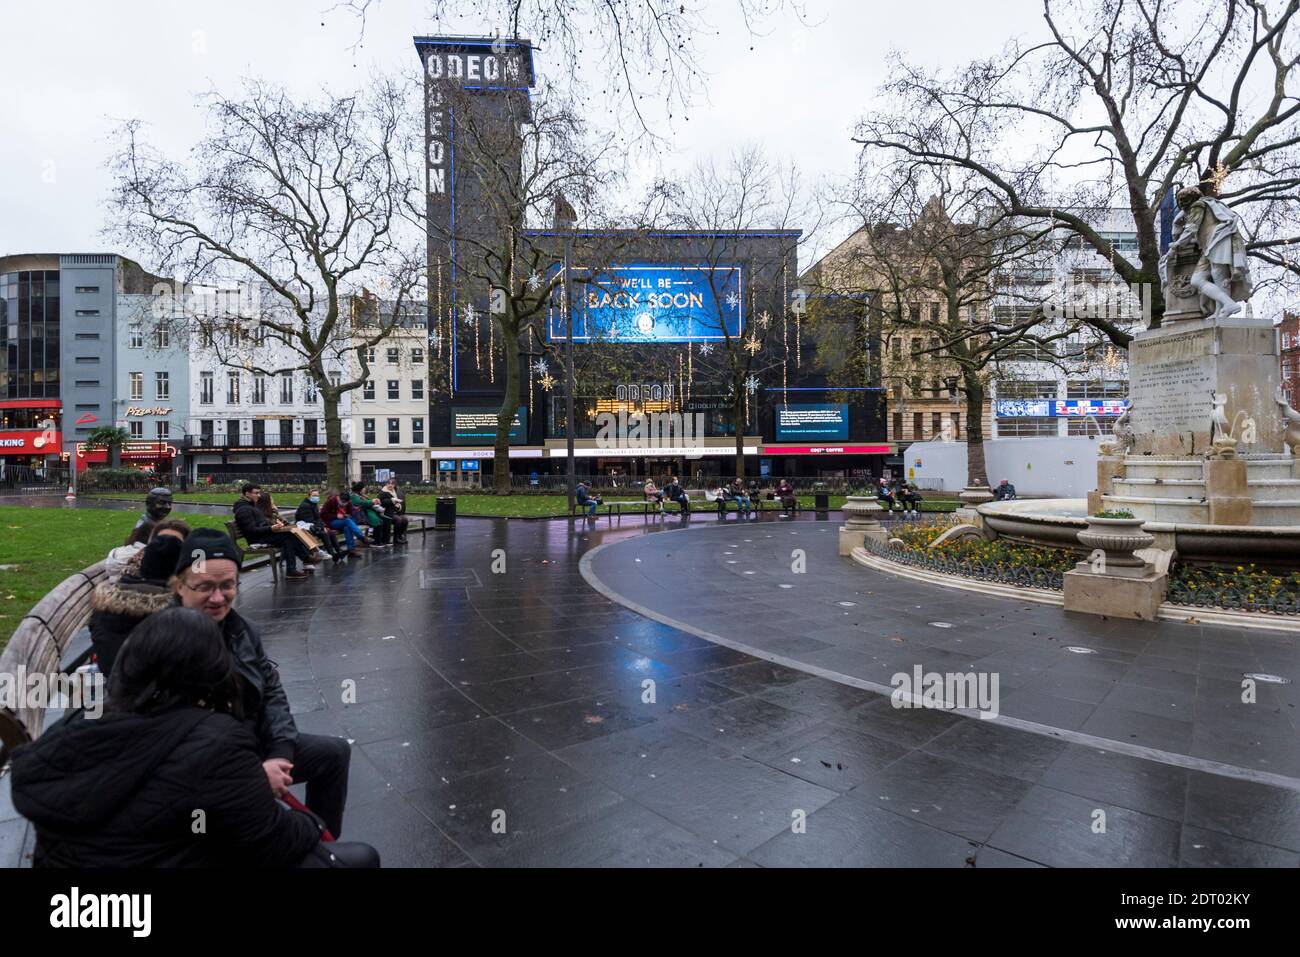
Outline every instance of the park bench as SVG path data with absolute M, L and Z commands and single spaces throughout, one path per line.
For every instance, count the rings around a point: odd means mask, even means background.
M 601 503 L 597 510 L 597 515 L 602 507 L 607 517 L 620 516 L 625 512 L 638 513 L 648 517 L 652 512 L 657 511 L 657 507 L 651 501 L 612 501 Z M 571 509 L 570 515 L 575 515 L 587 512 L 587 506 L 575 501 Z
M 282 556 L 280 547 L 267 543 L 248 543 L 234 520 L 227 520 L 225 525 L 231 540 L 238 545 L 242 540 L 245 547 L 240 569 L 240 573 L 260 568 L 269 562 L 272 572 L 274 582 L 280 582 L 280 563 Z
M 54 675 L 71 673 L 90 660 L 90 645 L 65 663 L 73 638 L 88 623 L 91 612 L 91 597 L 96 586 L 107 579 L 106 563 L 99 562 L 67 578 L 42 598 L 22 619 L 0 657 L 0 674 L 17 675 L 21 673 Z M 0 706 L 0 768 L 4 768 L 13 749 L 38 737 L 43 729 L 47 708 L 36 708 Z

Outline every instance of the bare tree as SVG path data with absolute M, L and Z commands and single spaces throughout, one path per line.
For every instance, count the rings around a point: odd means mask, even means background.
M 865 369 L 901 403 L 905 392 L 911 399 L 961 397 L 964 403 L 967 482 L 969 488 L 987 488 L 983 420 L 991 374 L 1029 349 L 1050 357 L 1061 340 L 1077 337 L 1079 321 L 1047 322 L 1038 293 L 1048 283 L 1015 281 L 1016 277 L 1049 272 L 1057 243 L 1051 243 L 1051 227 L 1008 215 L 1000 205 L 990 203 L 977 178 L 961 170 L 947 170 L 904 158 L 882 167 L 863 167 L 846 205 L 858 226 L 849 238 L 810 270 L 806 278 L 814 304 L 809 324 L 811 337 L 822 343 L 837 341 L 849 343 L 831 377 L 858 379 Z M 845 298 L 865 304 L 846 313 L 837 303 Z M 863 358 L 859 344 L 875 357 Z
M 758 148 L 750 145 L 720 162 L 711 159 L 700 162 L 681 180 L 656 184 L 650 208 L 665 210 L 667 226 L 697 232 L 692 258 L 705 274 L 711 291 L 711 310 L 699 314 L 701 343 L 689 343 L 693 378 L 726 387 L 735 434 L 735 475 L 745 476 L 744 438 L 746 427 L 755 426 L 763 398 L 760 392 L 782 367 L 789 373 L 799 370 L 801 353 L 791 315 L 791 293 L 797 286 L 797 251 L 815 237 L 820 222 L 812 216 L 798 168 L 773 162 Z M 748 242 L 749 255 L 742 255 L 742 235 L 745 231 L 767 233 L 770 256 L 754 258 L 754 241 Z
M 578 225 L 599 229 L 609 225 L 603 209 L 618 180 L 612 165 L 615 148 L 610 137 L 593 137 L 580 115 L 547 89 L 495 109 L 481 106 L 470 91 L 448 88 L 445 92 L 449 109 L 456 117 L 458 187 L 471 201 L 457 205 L 464 210 L 457 218 L 430 217 L 430 283 L 448 293 L 440 299 L 444 309 L 457 309 L 453 321 L 472 327 L 486 318 L 496 326 L 504 365 L 503 400 L 498 415 L 495 445 L 494 489 L 501 494 L 510 493 L 509 436 L 520 399 L 524 364 L 555 353 L 544 331 L 544 319 L 562 303 L 564 278 L 562 231 Z M 611 244 L 587 243 L 587 255 L 600 258 Z M 489 348 L 488 367 L 495 358 Z
M 872 156 L 901 157 L 977 175 L 987 198 L 1006 215 L 1025 218 L 1074 236 L 1109 261 L 1119 276 L 1149 297 L 1152 328 L 1159 326 L 1165 309 L 1159 280 L 1160 206 L 1174 186 L 1195 184 L 1233 207 L 1250 230 L 1247 252 L 1276 279 L 1299 278 L 1300 202 L 1300 102 L 1294 89 L 1300 58 L 1299 0 L 1229 0 L 1203 4 L 1144 0 L 1044 1 L 1042 37 L 1030 43 L 1012 43 L 1001 55 L 973 61 L 952 73 L 931 72 L 898 58 L 884 91 L 888 104 L 864 117 L 855 138 Z M 1089 212 L 1114 208 L 1131 211 L 1139 239 L 1135 256 L 1120 251 Z M 1089 320 L 1119 346 L 1127 345 L 1129 333 L 1103 318 Z
M 378 78 L 367 93 L 299 103 L 275 86 L 250 80 L 237 97 L 213 93 L 204 97 L 211 130 L 182 161 L 166 158 L 146 143 L 140 121 L 128 121 L 121 130 L 122 149 L 109 161 L 116 181 L 112 195 L 113 233 L 128 247 L 147 251 L 163 273 L 175 273 L 183 283 L 236 283 L 258 291 L 247 302 L 215 315 L 186 316 L 194 325 L 181 333 L 214 345 L 221 363 L 270 375 L 299 371 L 309 376 L 322 398 L 328 453 L 328 482 L 338 487 L 345 480 L 339 398 L 368 379 L 367 350 L 389 336 L 395 320 L 424 299 L 424 235 L 418 224 L 421 148 L 414 122 L 421 112 L 408 83 Z M 379 291 L 393 320 L 356 325 L 343 305 L 349 293 L 365 287 Z M 251 341 L 236 336 L 233 347 L 221 352 L 210 327 L 213 321 L 246 325 Z M 355 354 L 359 375 L 334 381 L 328 372 L 346 365 L 330 363 L 349 350 Z M 255 351 L 268 335 L 286 348 L 274 351 L 274 366 L 261 364 L 272 353 Z

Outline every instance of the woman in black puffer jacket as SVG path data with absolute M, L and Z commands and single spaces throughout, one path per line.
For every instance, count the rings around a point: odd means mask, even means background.
M 175 592 L 167 585 L 182 550 L 182 542 L 168 534 L 156 538 L 141 551 L 139 564 L 133 570 L 130 564 L 117 580 L 98 584 L 91 596 L 90 636 L 96 663 L 107 679 L 112 670 L 117 653 L 133 629 L 148 616 L 177 604 Z
M 34 823 L 37 835 L 34 865 L 55 867 L 298 866 L 338 866 L 340 860 L 377 866 L 378 855 L 365 844 L 320 844 L 320 828 L 312 816 L 289 809 L 274 799 L 255 739 L 238 717 L 240 696 L 232 660 L 217 625 L 200 612 L 177 607 L 153 614 L 132 632 L 121 650 L 109 684 L 107 708 L 93 720 L 80 711 L 54 725 L 34 742 L 15 751 L 12 772 L 12 799 L 17 810 Z

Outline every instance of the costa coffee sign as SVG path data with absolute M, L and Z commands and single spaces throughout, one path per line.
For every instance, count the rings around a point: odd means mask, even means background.
M 831 454 L 890 454 L 893 450 L 888 444 L 880 445 L 833 445 L 811 446 L 764 446 L 761 451 L 761 455 L 808 455 Z

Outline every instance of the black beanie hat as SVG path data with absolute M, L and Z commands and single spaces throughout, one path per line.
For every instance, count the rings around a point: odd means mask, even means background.
M 242 553 L 227 534 L 219 530 L 207 528 L 199 528 L 192 532 L 182 543 L 181 551 L 175 567 L 175 573 L 179 574 L 187 569 L 198 559 L 212 560 L 225 559 L 232 560 L 238 564 L 242 562 Z
M 182 541 L 174 535 L 160 535 L 147 545 L 143 551 L 139 568 L 138 577 L 145 582 L 165 583 L 175 571 L 182 552 Z

